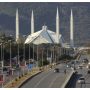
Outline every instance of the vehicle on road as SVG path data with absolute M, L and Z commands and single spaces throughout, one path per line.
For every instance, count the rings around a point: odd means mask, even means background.
M 78 68 L 78 69 L 82 69 L 83 67 L 83 65 L 79 65 Z
M 59 72 L 59 68 L 55 68 L 54 71 L 55 72 Z
M 90 61 L 86 58 L 84 59 L 83 60 L 84 63 L 88 63 Z
M 86 72 L 89 74 L 90 74 L 90 69 Z
M 78 81 L 76 81 L 80 84 L 85 84 L 85 78 L 84 77 L 80 77 Z
M 90 64 L 89 65 L 88 63 L 87 68 L 90 69 Z

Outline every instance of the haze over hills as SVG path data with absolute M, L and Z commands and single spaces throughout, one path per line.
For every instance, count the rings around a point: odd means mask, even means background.
M 66 3 L 65 2 L 63 3 L 60 2 L 56 3 L 25 3 L 21 2 L 23 3 L 0 3 L 0 31 L 2 32 L 6 32 L 6 34 L 11 34 L 15 35 L 15 18 L 16 8 L 20 9 L 19 10 L 20 20 L 20 34 L 22 34 L 29 35 L 31 31 L 30 32 L 31 23 L 30 25 L 31 13 L 32 9 L 34 10 L 35 22 L 35 31 L 37 31 L 41 29 L 42 27 L 42 25 L 46 24 L 50 30 L 55 31 L 56 25 L 55 27 L 56 21 L 55 22 L 56 17 L 56 11 L 57 5 L 59 9 L 60 21 L 60 32 L 63 36 L 63 37 L 67 43 L 68 42 L 69 42 L 70 23 L 70 12 L 71 8 L 73 10 L 74 22 L 74 39 L 75 43 L 79 43 L 79 42 L 81 43 L 90 42 L 90 34 L 89 36 L 90 32 L 90 3 L 68 3 L 70 2 Z

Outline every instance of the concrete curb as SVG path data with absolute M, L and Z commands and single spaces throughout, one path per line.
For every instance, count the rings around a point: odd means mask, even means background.
M 24 84 L 29 80 L 35 76 L 41 73 L 42 72 L 40 72 L 36 73 L 36 74 L 31 76 L 31 77 L 28 78 L 23 82 L 19 85 L 18 86 L 17 88 L 21 88 L 20 87 L 24 85 L 22 84 Z
M 62 86 L 61 87 L 61 88 L 65 88 L 70 79 L 74 73 L 74 70 L 72 70 L 72 71 L 66 79 Z
M 19 80 L 15 81 L 15 79 L 11 81 L 13 82 L 9 82 L 6 86 L 5 84 L 4 88 L 17 88 L 21 85 L 26 81 L 28 80 L 26 79 L 29 79 L 34 76 L 40 73 L 40 71 L 36 72 L 35 72 L 32 74 L 31 75 L 29 74 L 23 77 Z
M 19 88 L 20 87 L 30 79 L 42 72 L 45 71 L 49 70 L 50 68 L 48 64 L 48 67 L 45 68 L 45 66 L 43 70 L 39 71 L 38 70 L 40 69 L 33 68 L 32 72 L 31 72 L 27 75 L 25 75 L 20 79 L 16 81 L 14 80 L 20 78 L 18 77 L 14 79 L 10 82 L 5 85 L 4 88 Z M 17 83 L 18 83 L 18 84 L 17 85 Z

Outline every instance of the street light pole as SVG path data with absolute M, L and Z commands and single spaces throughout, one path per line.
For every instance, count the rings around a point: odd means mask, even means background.
M 54 46 L 53 48 L 53 63 L 55 58 L 54 53 Z
M 33 45 L 33 63 L 34 61 L 34 43 Z
M 20 67 L 19 55 L 19 42 L 18 45 L 18 64 Z
M 42 50 L 42 67 L 43 65 L 43 48 Z
M 1 46 L 1 62 L 2 60 L 2 43 L 0 44 Z
M 23 50 L 23 61 L 25 65 L 25 45 L 24 43 Z M 25 66 L 23 69 L 23 76 L 24 74 L 24 70 Z
M 3 66 L 4 64 L 4 44 L 2 44 L 2 54 Z
M 18 49 L 17 47 L 18 51 L 18 58 L 17 63 L 19 67 L 18 66 L 18 70 L 20 68 L 20 64 L 19 55 L 19 43 L 17 43 Z M 18 71 L 18 78 L 20 74 L 20 71 Z
M 11 39 L 10 42 L 10 67 L 12 67 L 11 56 Z
M 23 61 L 25 61 L 25 45 L 24 43 L 23 50 Z
M 29 44 L 29 64 L 30 66 L 30 42 Z M 29 66 L 28 67 L 28 72 L 29 70 Z
M 30 62 L 30 42 L 29 44 L 29 62 Z M 29 64 L 30 64 L 30 63 L 29 63 Z
M 48 47 L 47 49 L 47 61 L 48 59 Z
M 1 46 L 1 62 L 2 72 L 2 76 L 3 74 L 3 65 L 2 54 L 2 43 L 0 44 Z M 2 89 L 3 87 L 3 81 L 2 83 Z M 4 75 L 3 78 L 4 80 Z
M 37 66 L 39 66 L 38 57 L 38 44 L 37 47 Z

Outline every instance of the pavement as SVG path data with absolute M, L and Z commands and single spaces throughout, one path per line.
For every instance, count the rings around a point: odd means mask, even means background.
M 72 70 L 70 69 L 71 68 L 67 69 L 67 73 L 65 75 L 64 70 L 66 69 L 66 65 L 64 64 L 60 64 L 56 66 L 56 67 L 60 69 L 60 72 L 58 73 L 54 72 L 54 68 L 47 71 L 45 71 L 37 75 L 29 80 L 24 84 L 20 87 L 22 88 L 58 88 L 62 87 L 63 84 L 66 80 L 68 76 Z
M 4 74 L 4 80 L 3 87 L 8 84 L 8 83 L 13 81 L 13 80 L 19 76 L 20 76 L 28 71 L 27 70 L 26 68 L 24 71 L 21 69 L 19 70 L 15 70 L 13 71 L 13 75 L 8 75 L 7 77 L 7 74 Z M 2 87 L 1 83 L 0 85 L 0 89 Z
M 27 73 L 19 78 L 20 77 L 18 77 L 14 79 L 10 82 L 8 82 L 5 86 L 4 84 L 4 88 L 17 88 L 24 82 L 29 78 L 36 74 L 38 74 L 40 71 L 37 69 L 33 70 L 32 71 Z
M 24 73 L 21 69 L 18 73 L 18 71 L 14 72 L 14 75 L 11 77 L 9 78 L 9 76 L 4 78 L 12 79 L 10 80 L 5 80 L 7 83 L 4 82 L 3 87 L 6 88 L 18 88 L 19 87 L 24 83 L 30 78 L 31 78 L 36 75 L 42 72 L 42 71 L 46 71 L 50 69 L 50 67 L 49 65 L 42 67 L 41 66 L 41 71 L 40 68 L 36 67 L 33 67 L 33 69 L 29 71 L 27 71 L 27 68 Z M 53 63 L 52 66 L 53 67 L 56 65 Z M 16 74 L 16 77 L 13 76 L 15 76 Z M 23 73 L 23 77 L 22 75 Z M 25 75 L 25 73 L 26 73 L 26 74 Z

